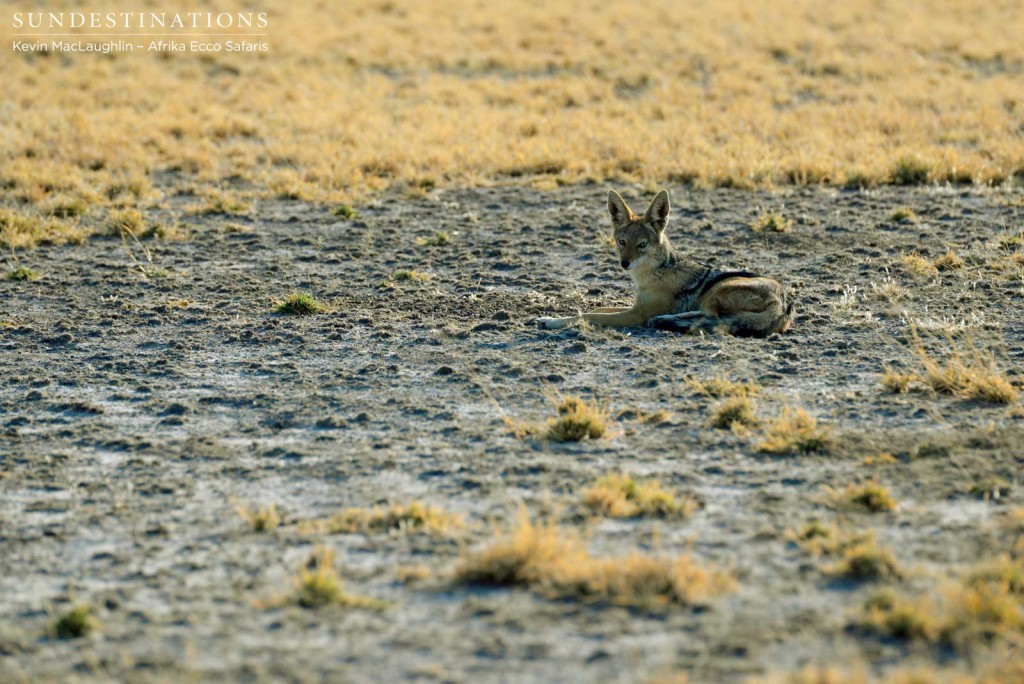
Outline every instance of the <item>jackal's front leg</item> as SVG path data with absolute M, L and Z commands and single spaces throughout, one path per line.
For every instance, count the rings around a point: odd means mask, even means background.
M 610 307 L 603 307 L 590 312 L 575 316 L 559 318 L 543 317 L 537 320 L 539 327 L 546 329 L 561 329 L 577 323 L 582 320 L 597 326 L 610 327 L 641 327 L 646 320 L 645 314 L 636 308 Z

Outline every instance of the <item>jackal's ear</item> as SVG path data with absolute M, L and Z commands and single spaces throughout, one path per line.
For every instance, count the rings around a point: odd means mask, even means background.
M 670 205 L 668 192 L 663 189 L 655 197 L 646 211 L 644 216 L 644 220 L 655 228 L 659 233 L 663 231 L 667 223 L 670 211 Z
M 610 190 L 608 196 L 608 210 L 612 221 L 613 227 L 618 227 L 627 223 L 632 220 L 635 220 L 635 216 L 631 210 L 618 193 L 614 190 Z

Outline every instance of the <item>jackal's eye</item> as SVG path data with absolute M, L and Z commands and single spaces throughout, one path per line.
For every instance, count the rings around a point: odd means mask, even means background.
M 626 242 L 624 239 L 620 239 L 619 238 L 618 243 L 620 246 L 625 246 Z
M 644 248 L 648 245 L 648 241 L 638 242 L 638 248 Z

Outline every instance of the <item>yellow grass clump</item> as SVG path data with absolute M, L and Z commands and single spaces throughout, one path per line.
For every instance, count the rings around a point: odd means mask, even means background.
M 793 220 L 785 217 L 781 214 L 777 212 L 764 212 L 755 221 L 750 224 L 750 228 L 755 232 L 763 232 L 782 233 L 791 231 Z
M 987 646 L 998 640 L 1018 642 L 1024 637 L 1024 565 L 1021 560 L 1004 557 L 982 562 L 970 569 L 956 582 L 947 584 L 935 595 L 902 596 L 890 591 L 873 595 L 865 604 L 860 624 L 873 631 L 900 639 L 929 641 L 954 648 L 962 653 L 968 653 L 981 646 Z
M 1017 400 L 1018 390 L 998 367 L 994 354 L 980 350 L 970 342 L 961 350 L 950 340 L 952 352 L 948 358 L 938 359 L 927 352 L 917 332 L 913 329 L 912 351 L 922 366 L 924 382 L 936 392 L 996 404 L 1010 404 Z
M 889 550 L 879 546 L 873 532 L 850 532 L 834 524 L 826 525 L 818 521 L 813 521 L 797 530 L 788 530 L 786 536 L 793 543 L 816 558 L 821 558 L 820 570 L 834 577 L 860 581 L 881 581 L 901 578 L 905 574 Z
M 716 428 L 736 430 L 742 428 L 753 427 L 759 424 L 759 419 L 757 418 L 753 402 L 745 395 L 729 397 L 715 405 L 710 421 L 710 425 Z
M 826 453 L 831 449 L 835 441 L 831 430 L 825 426 L 819 426 L 816 419 L 801 408 L 796 409 L 786 406 L 776 420 L 767 425 L 763 439 L 758 443 L 758 449 L 765 453 L 782 455 L 792 454 Z
M 938 275 L 938 269 L 934 263 L 915 251 L 902 257 L 902 263 L 905 269 L 912 275 L 923 278 L 932 278 Z
M 830 505 L 837 508 L 860 509 L 873 513 L 895 511 L 898 505 L 896 501 L 885 487 L 874 481 L 869 481 L 858 484 L 851 484 L 840 490 L 830 487 L 824 488 Z
M 544 435 L 549 440 L 560 442 L 577 442 L 586 439 L 598 439 L 605 435 L 607 430 L 608 412 L 607 408 L 601 406 L 595 401 L 588 402 L 578 397 L 568 396 L 557 401 L 556 406 L 557 417 L 548 420 Z
M 760 393 L 761 387 L 754 381 L 734 381 L 725 374 L 721 374 L 705 379 L 700 379 L 690 376 L 685 378 L 685 383 L 699 393 L 714 398 L 755 396 Z
M 684 497 L 679 497 L 663 488 L 658 479 L 636 480 L 629 476 L 620 474 L 611 474 L 603 477 L 583 492 L 583 502 L 588 509 L 599 515 L 615 518 L 650 517 L 667 518 L 686 518 L 696 509 L 697 503 Z
M 895 394 L 902 394 L 908 392 L 912 383 L 918 379 L 918 376 L 912 373 L 903 373 L 886 367 L 881 378 L 881 385 L 888 391 Z
M 332 548 L 324 547 L 315 551 L 313 555 L 300 571 L 298 576 L 294 579 L 294 590 L 291 599 L 294 603 L 304 608 L 315 609 L 333 605 L 346 607 L 379 609 L 386 606 L 383 602 L 365 597 L 353 596 L 345 591 L 343 582 L 337 573 L 334 563 L 334 552 Z
M 822 567 L 824 572 L 835 577 L 864 582 L 872 582 L 899 579 L 904 576 L 904 572 L 889 550 L 878 545 L 873 535 L 866 535 L 862 539 L 846 545 L 837 561 Z
M 406 505 L 395 504 L 387 508 L 374 507 L 370 509 L 350 508 L 325 520 L 307 522 L 300 524 L 300 530 L 306 532 L 325 532 L 330 534 L 345 533 L 421 533 L 439 535 L 451 534 L 461 530 L 465 524 L 462 517 L 448 513 L 438 507 L 427 505 L 420 502 L 413 502 Z
M 237 506 L 236 511 L 250 526 L 254 532 L 268 532 L 277 528 L 281 521 L 274 504 L 266 505 L 262 505 L 254 507 L 242 506 Z
M 733 589 L 734 581 L 725 573 L 700 566 L 690 556 L 658 557 L 635 553 L 624 557 L 600 559 L 592 557 L 575 534 L 552 523 L 535 523 L 521 510 L 516 527 L 507 535 L 478 550 L 468 553 L 456 568 L 454 581 L 465 584 L 526 587 L 548 597 L 654 609 L 673 605 L 689 605 Z

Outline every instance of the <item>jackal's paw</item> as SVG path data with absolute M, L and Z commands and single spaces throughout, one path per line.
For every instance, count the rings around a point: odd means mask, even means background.
M 661 315 L 650 318 L 646 323 L 646 328 L 659 328 L 663 329 L 667 327 L 672 327 L 675 320 L 675 316 L 670 314 L 671 315 Z
M 565 326 L 562 319 L 553 317 L 541 317 L 536 320 L 539 329 L 559 329 Z

